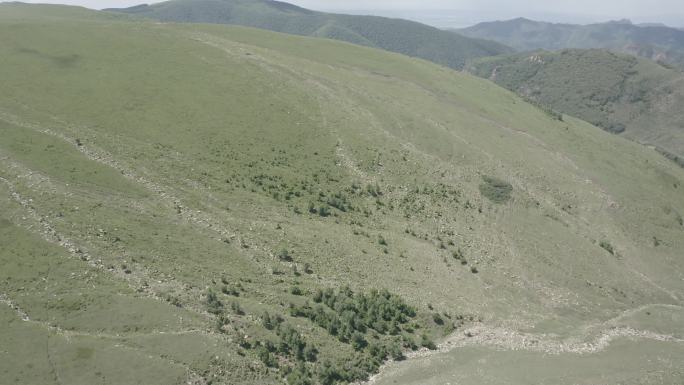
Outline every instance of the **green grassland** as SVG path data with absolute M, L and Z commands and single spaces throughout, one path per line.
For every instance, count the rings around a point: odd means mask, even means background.
M 605 132 L 581 120 L 568 117 L 561 121 L 490 82 L 418 59 L 345 43 L 222 25 L 162 24 L 76 8 L 1 4 L 0 9 L 0 74 L 3 86 L 0 103 L 0 375 L 11 383 L 68 384 L 204 384 L 333 383 L 365 378 L 387 358 L 413 355 L 411 351 L 461 335 L 468 328 L 496 328 L 547 339 L 586 339 L 611 327 L 611 320 L 634 313 L 633 329 L 682 336 L 680 318 L 663 315 L 652 322 L 637 310 L 652 306 L 681 310 L 683 296 L 684 171 L 653 150 Z M 330 323 L 353 327 L 349 342 Z M 663 370 L 665 380 L 682 377 L 675 370 Z M 644 370 L 662 368 L 643 361 Z M 363 320 L 348 316 L 350 308 Z
M 461 69 L 468 59 L 514 52 L 510 48 L 493 41 L 466 37 L 450 31 L 445 31 L 412 21 L 372 16 L 337 14 L 312 11 L 285 2 L 266 0 L 174 0 L 148 5 L 142 5 L 121 9 L 110 9 L 114 12 L 129 14 L 167 22 L 231 24 L 265 29 L 284 33 L 333 39 L 383 49 L 429 60 L 448 67 Z
M 679 72 L 662 66 L 648 60 L 601 50 L 564 50 L 560 52 L 538 52 L 473 60 L 467 69 L 476 75 L 490 79 L 498 84 L 550 109 L 581 118 L 607 130 L 648 145 L 654 146 L 684 167 L 684 112 L 680 109 L 684 102 L 684 76 Z

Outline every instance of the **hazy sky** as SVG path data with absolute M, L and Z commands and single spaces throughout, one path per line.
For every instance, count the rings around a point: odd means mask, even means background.
M 595 21 L 612 19 L 629 18 L 639 22 L 660 21 L 684 26 L 684 0 L 575 0 L 571 1 L 555 0 L 290 0 L 290 2 L 309 8 L 323 10 L 375 10 L 385 14 L 389 11 L 398 11 L 406 18 L 408 10 L 427 12 L 434 10 L 464 11 L 472 18 L 512 18 L 521 16 L 537 18 L 547 16 L 559 21 L 567 17 L 568 21 L 583 19 L 587 21 Z M 142 3 L 146 0 L 29 0 L 25 2 L 43 2 L 77 4 L 93 8 L 116 7 L 123 7 Z

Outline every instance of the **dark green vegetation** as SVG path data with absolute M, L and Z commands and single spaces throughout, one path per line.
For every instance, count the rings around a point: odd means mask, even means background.
M 512 190 L 513 190 L 511 184 L 503 180 L 496 178 L 497 177 L 483 176 L 483 182 L 479 188 L 482 195 L 486 197 L 490 200 L 495 203 L 505 203 L 510 199 Z
M 412 358 L 414 349 L 441 347 L 445 338 L 463 338 L 472 343 L 500 342 L 503 353 L 525 356 L 531 345 L 545 347 L 551 337 L 579 344 L 612 328 L 625 313 L 638 343 L 652 334 L 680 338 L 684 236 L 684 171 L 652 150 L 566 115 L 561 121 L 491 82 L 418 59 L 346 43 L 226 25 L 164 24 L 78 8 L 1 4 L 0 9 L 0 139 L 0 377 L 3 382 L 23 384 L 283 384 L 327 384 L 365 377 L 387 359 Z M 514 187 L 506 204 L 495 204 L 480 190 L 484 176 L 496 177 Z M 630 372 L 647 377 L 665 361 L 648 358 Z M 678 383 L 673 368 L 656 373 L 661 383 Z M 601 384 L 634 383 L 612 373 Z M 671 310 L 671 315 L 640 312 L 655 305 Z M 504 330 L 480 337 L 469 328 Z M 505 195 L 509 185 L 493 181 L 494 190 Z M 544 378 L 555 384 L 558 375 L 547 371 Z M 493 355 L 488 362 L 495 368 L 502 356 Z M 666 351 L 681 363 L 679 349 Z M 601 247 L 601 241 L 611 245 L 613 255 Z M 524 344 L 512 337 L 525 332 Z
M 384 290 L 380 291 L 372 290 L 368 293 L 355 293 L 347 286 L 337 291 L 330 289 L 316 291 L 312 298 L 314 305 L 310 304 L 308 300 L 302 305 L 290 304 L 290 316 L 307 318 L 343 343 L 351 346 L 358 354 L 335 363 L 326 362 L 318 373 L 321 384 L 330 384 L 341 381 L 346 382 L 365 380 L 370 373 L 375 373 L 387 358 L 395 360 L 403 360 L 403 350 L 417 350 L 420 346 L 435 350 L 435 345 L 427 335 L 425 329 L 416 319 L 417 314 L 415 309 L 408 305 L 399 297 Z M 315 354 L 310 357 L 304 353 L 299 360 L 316 361 Z M 444 322 L 440 317 L 440 322 L 434 322 L 438 326 L 443 326 Z M 413 334 L 422 333 L 419 341 Z M 452 329 L 454 323 L 450 321 Z
M 521 51 L 532 51 L 541 49 L 550 50 L 558 50 L 568 48 L 590 49 L 595 48 L 607 49 L 635 55 L 684 69 L 684 31 L 663 26 L 645 26 L 635 25 L 627 21 L 623 21 L 584 25 L 558 24 L 541 22 L 520 18 L 507 21 L 486 22 L 457 31 L 467 36 L 497 41 Z
M 579 117 L 611 132 L 620 134 L 644 144 L 655 146 L 665 155 L 684 167 L 684 76 L 680 72 L 666 68 L 648 60 L 601 50 L 563 50 L 559 52 L 538 52 L 474 60 L 467 68 L 470 72 L 493 81 L 506 88 L 547 109 Z
M 489 56 L 512 52 L 510 48 L 495 42 L 465 37 L 454 32 L 440 30 L 426 25 L 406 20 L 379 17 L 336 14 L 317 12 L 298 7 L 284 2 L 265 0 L 173 0 L 151 5 L 143 5 L 122 9 L 112 9 L 112 11 L 142 16 L 168 22 L 230 24 L 248 26 L 292 34 L 340 40 L 421 58 L 453 68 L 462 68 L 468 59 Z

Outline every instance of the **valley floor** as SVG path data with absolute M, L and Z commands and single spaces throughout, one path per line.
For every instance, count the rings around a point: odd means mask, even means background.
M 684 320 L 684 307 L 676 305 L 654 304 L 631 309 L 608 321 L 584 327 L 572 336 L 563 338 L 554 333 L 532 332 L 521 332 L 506 328 L 478 325 L 456 333 L 440 344 L 437 351 L 421 351 L 409 357 L 407 361 L 390 363 L 384 367 L 382 372 L 368 381 L 366 385 L 454 384 L 464 385 L 475 384 L 679 384 L 684 381 L 684 330 L 681 325 Z

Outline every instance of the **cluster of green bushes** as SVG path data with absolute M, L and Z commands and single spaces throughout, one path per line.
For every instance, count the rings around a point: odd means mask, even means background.
M 348 286 L 338 290 L 328 289 L 315 291 L 311 298 L 302 305 L 290 304 L 290 316 L 308 319 L 325 330 L 341 342 L 353 348 L 353 353 L 319 359 L 319 351 L 314 344 L 306 340 L 302 333 L 290 324 L 280 315 L 272 315 L 266 311 L 260 316 L 261 325 L 271 333 L 260 341 L 237 338 L 242 349 L 249 349 L 266 367 L 275 369 L 291 385 L 302 385 L 346 383 L 365 380 L 378 369 L 387 359 L 402 360 L 406 349 L 416 350 L 420 347 L 435 349 L 435 345 L 426 332 L 422 332 L 416 339 L 415 334 L 423 328 L 417 320 L 416 310 L 399 297 L 386 290 L 373 290 L 355 293 Z M 208 289 L 205 301 L 208 311 L 217 315 L 218 328 L 222 333 L 227 322 L 224 310 L 225 306 L 214 289 Z M 233 301 L 230 305 L 232 312 L 238 315 L 245 315 L 238 302 Z M 230 285 L 226 280 L 222 280 L 229 296 L 233 288 L 238 291 L 239 285 Z M 444 326 L 444 319 L 435 320 L 435 325 Z M 302 291 L 298 290 L 297 295 L 303 295 Z
M 282 317 L 275 317 L 271 318 L 269 314 L 265 313 L 262 319 L 262 323 L 268 330 L 274 330 L 278 338 L 277 343 L 269 340 L 255 344 L 257 355 L 262 362 L 268 367 L 279 367 L 278 357 L 300 364 L 317 361 L 318 351 L 313 344 L 307 343 L 300 333 L 292 326 L 283 322 Z
M 404 302 L 400 297 L 390 293 L 386 290 L 372 290 L 368 293 L 354 293 L 348 286 L 336 291 L 330 288 L 323 290 L 317 290 L 313 296 L 313 301 L 320 304 L 314 308 L 303 307 L 299 309 L 305 316 L 321 326 L 329 330 L 334 335 L 340 335 L 341 340 L 348 341 L 354 331 L 365 333 L 368 328 L 372 329 L 382 334 L 388 333 L 393 334 L 399 333 L 400 327 L 416 316 L 415 310 Z M 321 305 L 325 305 L 333 311 L 329 313 Z
M 226 278 L 222 278 L 222 281 L 223 285 L 221 288 L 221 292 L 226 295 L 237 297 L 239 297 L 242 290 L 244 290 L 244 289 L 240 283 L 235 284 L 231 284 Z
M 348 286 L 338 290 L 328 289 L 316 291 L 311 298 L 316 305 L 310 305 L 308 301 L 302 306 L 290 304 L 290 316 L 307 318 L 343 343 L 348 344 L 356 351 L 356 356 L 338 363 L 326 362 L 319 365 L 318 376 L 322 384 L 333 384 L 337 382 L 350 382 L 368 379 L 368 375 L 375 372 L 389 358 L 396 360 L 403 359 L 403 349 L 417 349 L 419 345 L 415 341 L 413 335 L 420 326 L 416 320 L 416 311 L 399 297 L 385 290 L 372 290 L 367 293 L 354 293 Z M 420 340 L 420 346 L 431 348 L 436 346 L 424 332 Z
M 323 217 L 327 217 L 333 214 L 333 209 L 343 213 L 348 212 L 356 210 L 355 209 L 351 202 L 349 197 L 343 192 L 325 192 L 321 191 L 317 194 L 317 198 L 316 202 L 312 201 L 309 201 L 308 212 L 312 214 L 317 214 Z

